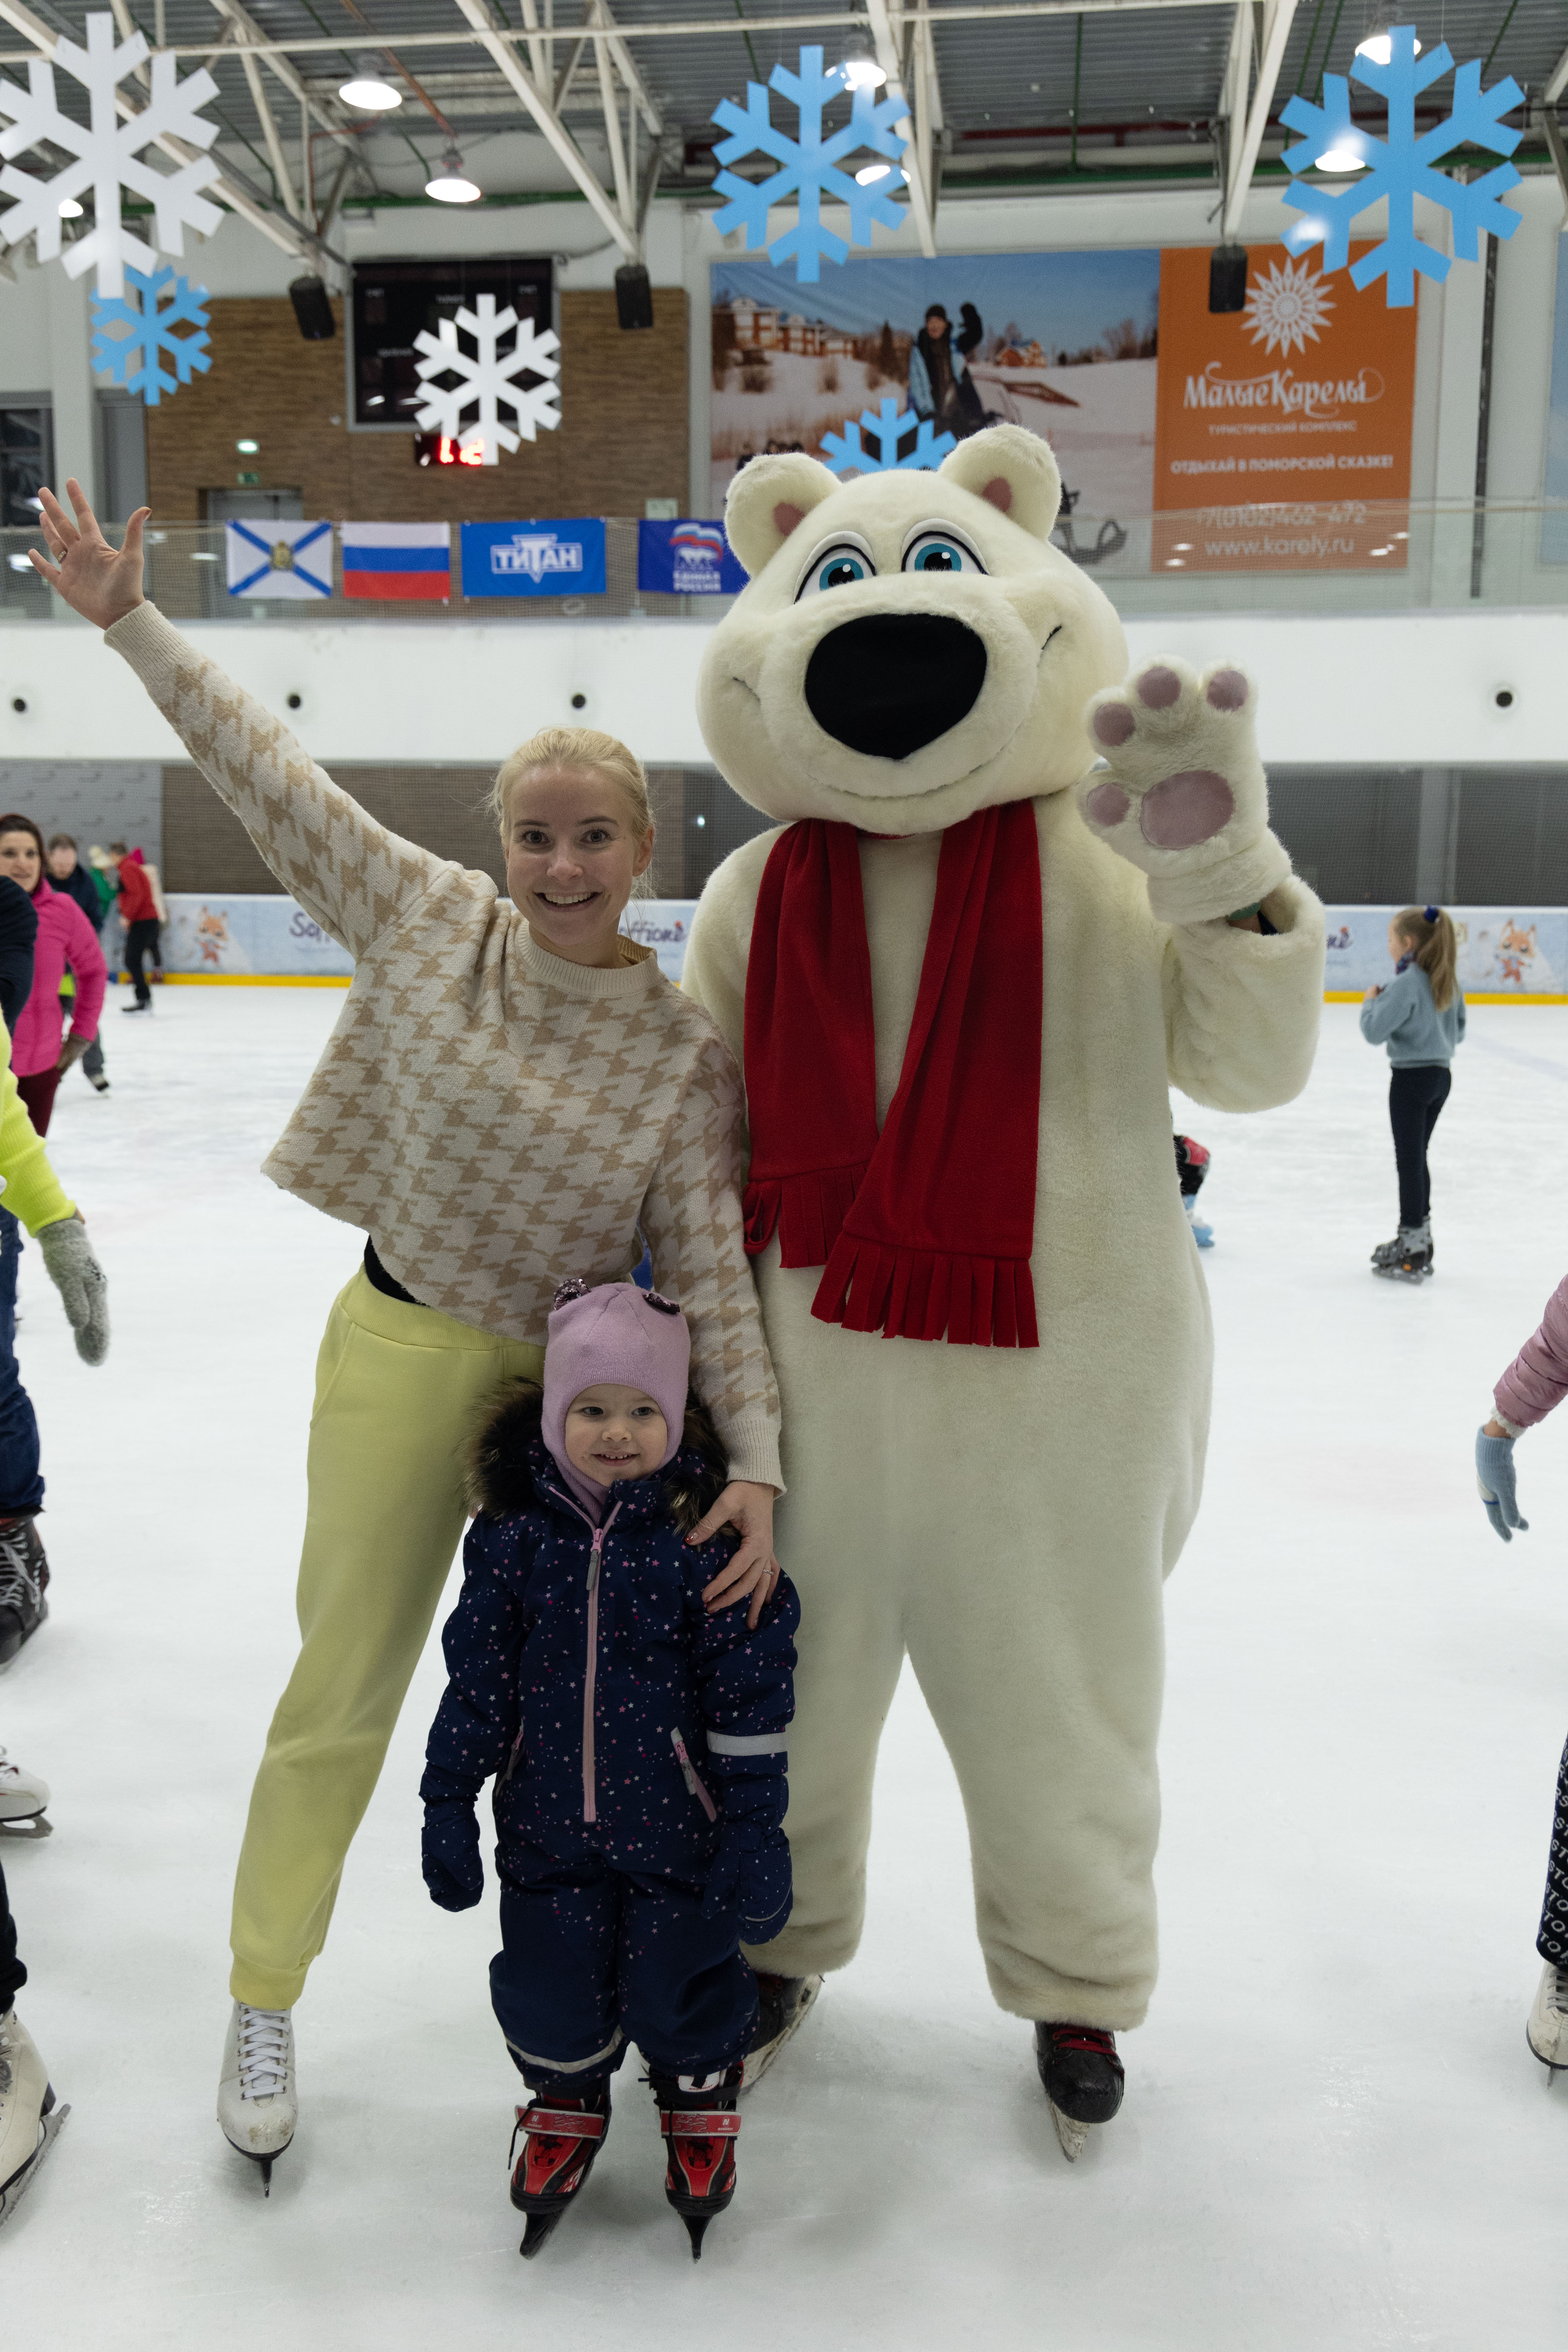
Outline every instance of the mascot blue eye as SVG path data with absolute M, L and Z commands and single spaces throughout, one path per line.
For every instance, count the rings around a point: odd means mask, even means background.
M 922 574 L 945 575 L 960 573 L 981 574 L 984 569 L 971 549 L 955 536 L 929 531 L 921 535 L 905 552 L 902 564 L 905 571 Z
M 798 593 L 800 597 L 856 584 L 874 575 L 875 567 L 868 553 L 855 546 L 844 545 L 833 549 L 814 562 Z

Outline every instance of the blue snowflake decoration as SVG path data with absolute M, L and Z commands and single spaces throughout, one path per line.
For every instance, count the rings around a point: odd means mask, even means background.
M 857 469 L 866 473 L 901 469 L 935 469 L 945 455 L 958 445 L 949 431 L 935 436 L 931 420 L 918 419 L 910 409 L 899 414 L 897 401 L 885 396 L 877 415 L 864 409 L 858 423 L 849 420 L 842 436 L 829 432 L 822 436 L 821 457 L 831 472 L 843 473 Z M 913 449 L 901 458 L 898 453 L 900 439 L 919 423 Z M 878 455 L 861 446 L 861 427 L 878 443 Z
M 95 332 L 90 354 L 94 370 L 110 372 L 116 383 L 142 396 L 147 405 L 159 405 L 163 392 L 172 393 L 210 368 L 208 313 L 202 306 L 208 289 L 193 286 L 167 266 L 150 276 L 126 267 L 127 288 L 140 298 L 138 305 L 127 298 L 92 297 L 91 319 Z M 176 373 L 171 374 L 163 363 L 165 356 L 173 360 Z M 171 331 L 182 326 L 194 331 L 179 336 Z M 113 334 L 110 329 L 127 327 L 130 333 Z
M 879 190 L 888 181 L 863 185 L 837 167 L 846 156 L 865 148 L 895 162 L 908 143 L 891 127 L 909 112 L 908 101 L 897 91 L 879 102 L 865 86 L 854 87 L 849 123 L 827 137 L 823 136 L 823 109 L 848 88 L 841 67 L 824 73 L 822 47 L 801 47 L 798 75 L 776 64 L 768 86 L 798 108 L 798 141 L 772 127 L 767 88 L 749 81 L 745 111 L 728 99 L 720 102 L 711 118 L 732 134 L 715 148 L 716 160 L 724 167 L 754 152 L 773 157 L 782 167 L 769 179 L 753 184 L 725 168 L 716 176 L 715 190 L 730 200 L 714 216 L 721 233 L 745 226 L 748 251 L 765 247 L 774 267 L 795 257 L 798 282 L 817 282 L 821 257 L 842 264 L 850 247 L 822 226 L 819 207 L 824 196 L 848 207 L 852 240 L 868 247 L 873 222 L 896 230 L 903 223 L 904 212 Z M 768 246 L 767 212 L 794 195 L 798 198 L 798 217 L 794 227 Z
M 1346 267 L 1352 220 L 1382 198 L 1388 202 L 1387 234 L 1350 271 L 1358 290 L 1384 275 L 1386 307 L 1408 307 L 1414 302 L 1415 272 L 1442 283 L 1450 260 L 1416 238 L 1414 226 L 1415 199 L 1423 195 L 1450 213 L 1456 257 L 1478 260 L 1482 230 L 1506 239 L 1518 228 L 1520 216 L 1501 205 L 1502 194 L 1521 183 L 1518 172 L 1505 163 L 1466 186 L 1436 169 L 1437 162 L 1464 142 L 1497 153 L 1510 155 L 1523 133 L 1500 124 L 1500 116 L 1523 103 L 1523 94 L 1512 77 L 1481 91 L 1479 62 L 1472 60 L 1458 69 L 1449 116 L 1419 137 L 1415 131 L 1415 100 L 1433 82 L 1455 68 L 1446 43 L 1417 59 L 1415 27 L 1393 27 L 1388 64 L 1358 56 L 1352 79 L 1384 95 L 1387 107 L 1387 143 L 1373 138 L 1352 121 L 1347 77 L 1325 74 L 1321 108 L 1295 96 L 1281 112 L 1284 124 L 1307 135 L 1283 157 L 1294 175 L 1330 154 L 1360 156 L 1369 167 L 1338 195 L 1315 187 L 1286 195 L 1286 204 L 1305 216 L 1283 239 L 1296 252 L 1321 240 L 1325 273 Z

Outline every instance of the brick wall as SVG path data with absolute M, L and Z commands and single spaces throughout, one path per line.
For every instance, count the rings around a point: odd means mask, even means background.
M 647 498 L 674 498 L 689 511 L 687 296 L 682 289 L 658 287 L 651 331 L 622 332 L 611 290 L 561 294 L 562 424 L 489 467 L 419 468 L 413 459 L 413 433 L 349 432 L 342 303 L 334 302 L 340 334 L 330 343 L 305 342 L 287 298 L 221 298 L 211 300 L 212 367 L 171 402 L 147 410 L 148 495 L 155 522 L 197 522 L 204 488 L 233 488 L 240 469 L 260 470 L 262 487 L 300 489 L 306 517 L 337 520 L 453 520 L 587 515 L 641 516 Z M 259 457 L 239 457 L 234 443 L 246 436 L 260 441 Z

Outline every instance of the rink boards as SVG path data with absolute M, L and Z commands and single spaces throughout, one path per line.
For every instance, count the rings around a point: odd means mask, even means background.
M 163 950 L 166 971 L 174 981 L 290 985 L 346 985 L 353 974 L 353 961 L 293 899 L 281 895 L 171 895 Z M 1514 907 L 1451 908 L 1459 940 L 1459 977 L 1466 994 L 1482 1001 L 1568 1003 L 1568 908 Z M 1329 906 L 1325 990 L 1330 999 L 1352 999 L 1392 974 L 1385 934 L 1395 906 Z M 654 949 L 668 977 L 679 982 L 696 900 L 635 899 L 624 925 L 630 935 Z

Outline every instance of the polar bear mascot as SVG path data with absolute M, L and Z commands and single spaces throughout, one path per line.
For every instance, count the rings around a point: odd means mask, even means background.
M 1197 1509 L 1209 1409 L 1211 1333 L 1205 1286 L 1175 1179 L 1168 1084 L 1227 1112 L 1284 1104 L 1309 1077 L 1322 994 L 1323 914 L 1269 829 L 1250 681 L 1236 666 L 1152 661 L 1127 683 L 1123 634 L 1108 598 L 1050 542 L 1061 483 L 1047 445 L 1005 425 L 968 438 L 936 472 L 890 471 L 847 484 L 799 454 L 758 458 L 731 485 L 726 527 L 751 583 L 712 635 L 699 688 L 704 738 L 733 789 L 777 823 L 720 866 L 701 897 L 684 976 L 743 1062 L 752 1129 L 747 1234 L 784 1406 L 788 1491 L 778 1539 L 803 1601 L 788 1813 L 796 1893 L 786 1932 L 752 1956 L 783 2032 L 859 1940 L 876 1750 L 906 1650 L 957 1772 L 970 1828 L 978 1933 L 996 2002 L 1036 2025 L 1037 2061 L 1068 2155 L 1119 2108 L 1124 2078 L 1113 2035 L 1142 2021 L 1155 1977 L 1156 1738 L 1162 1698 L 1162 1589 Z

